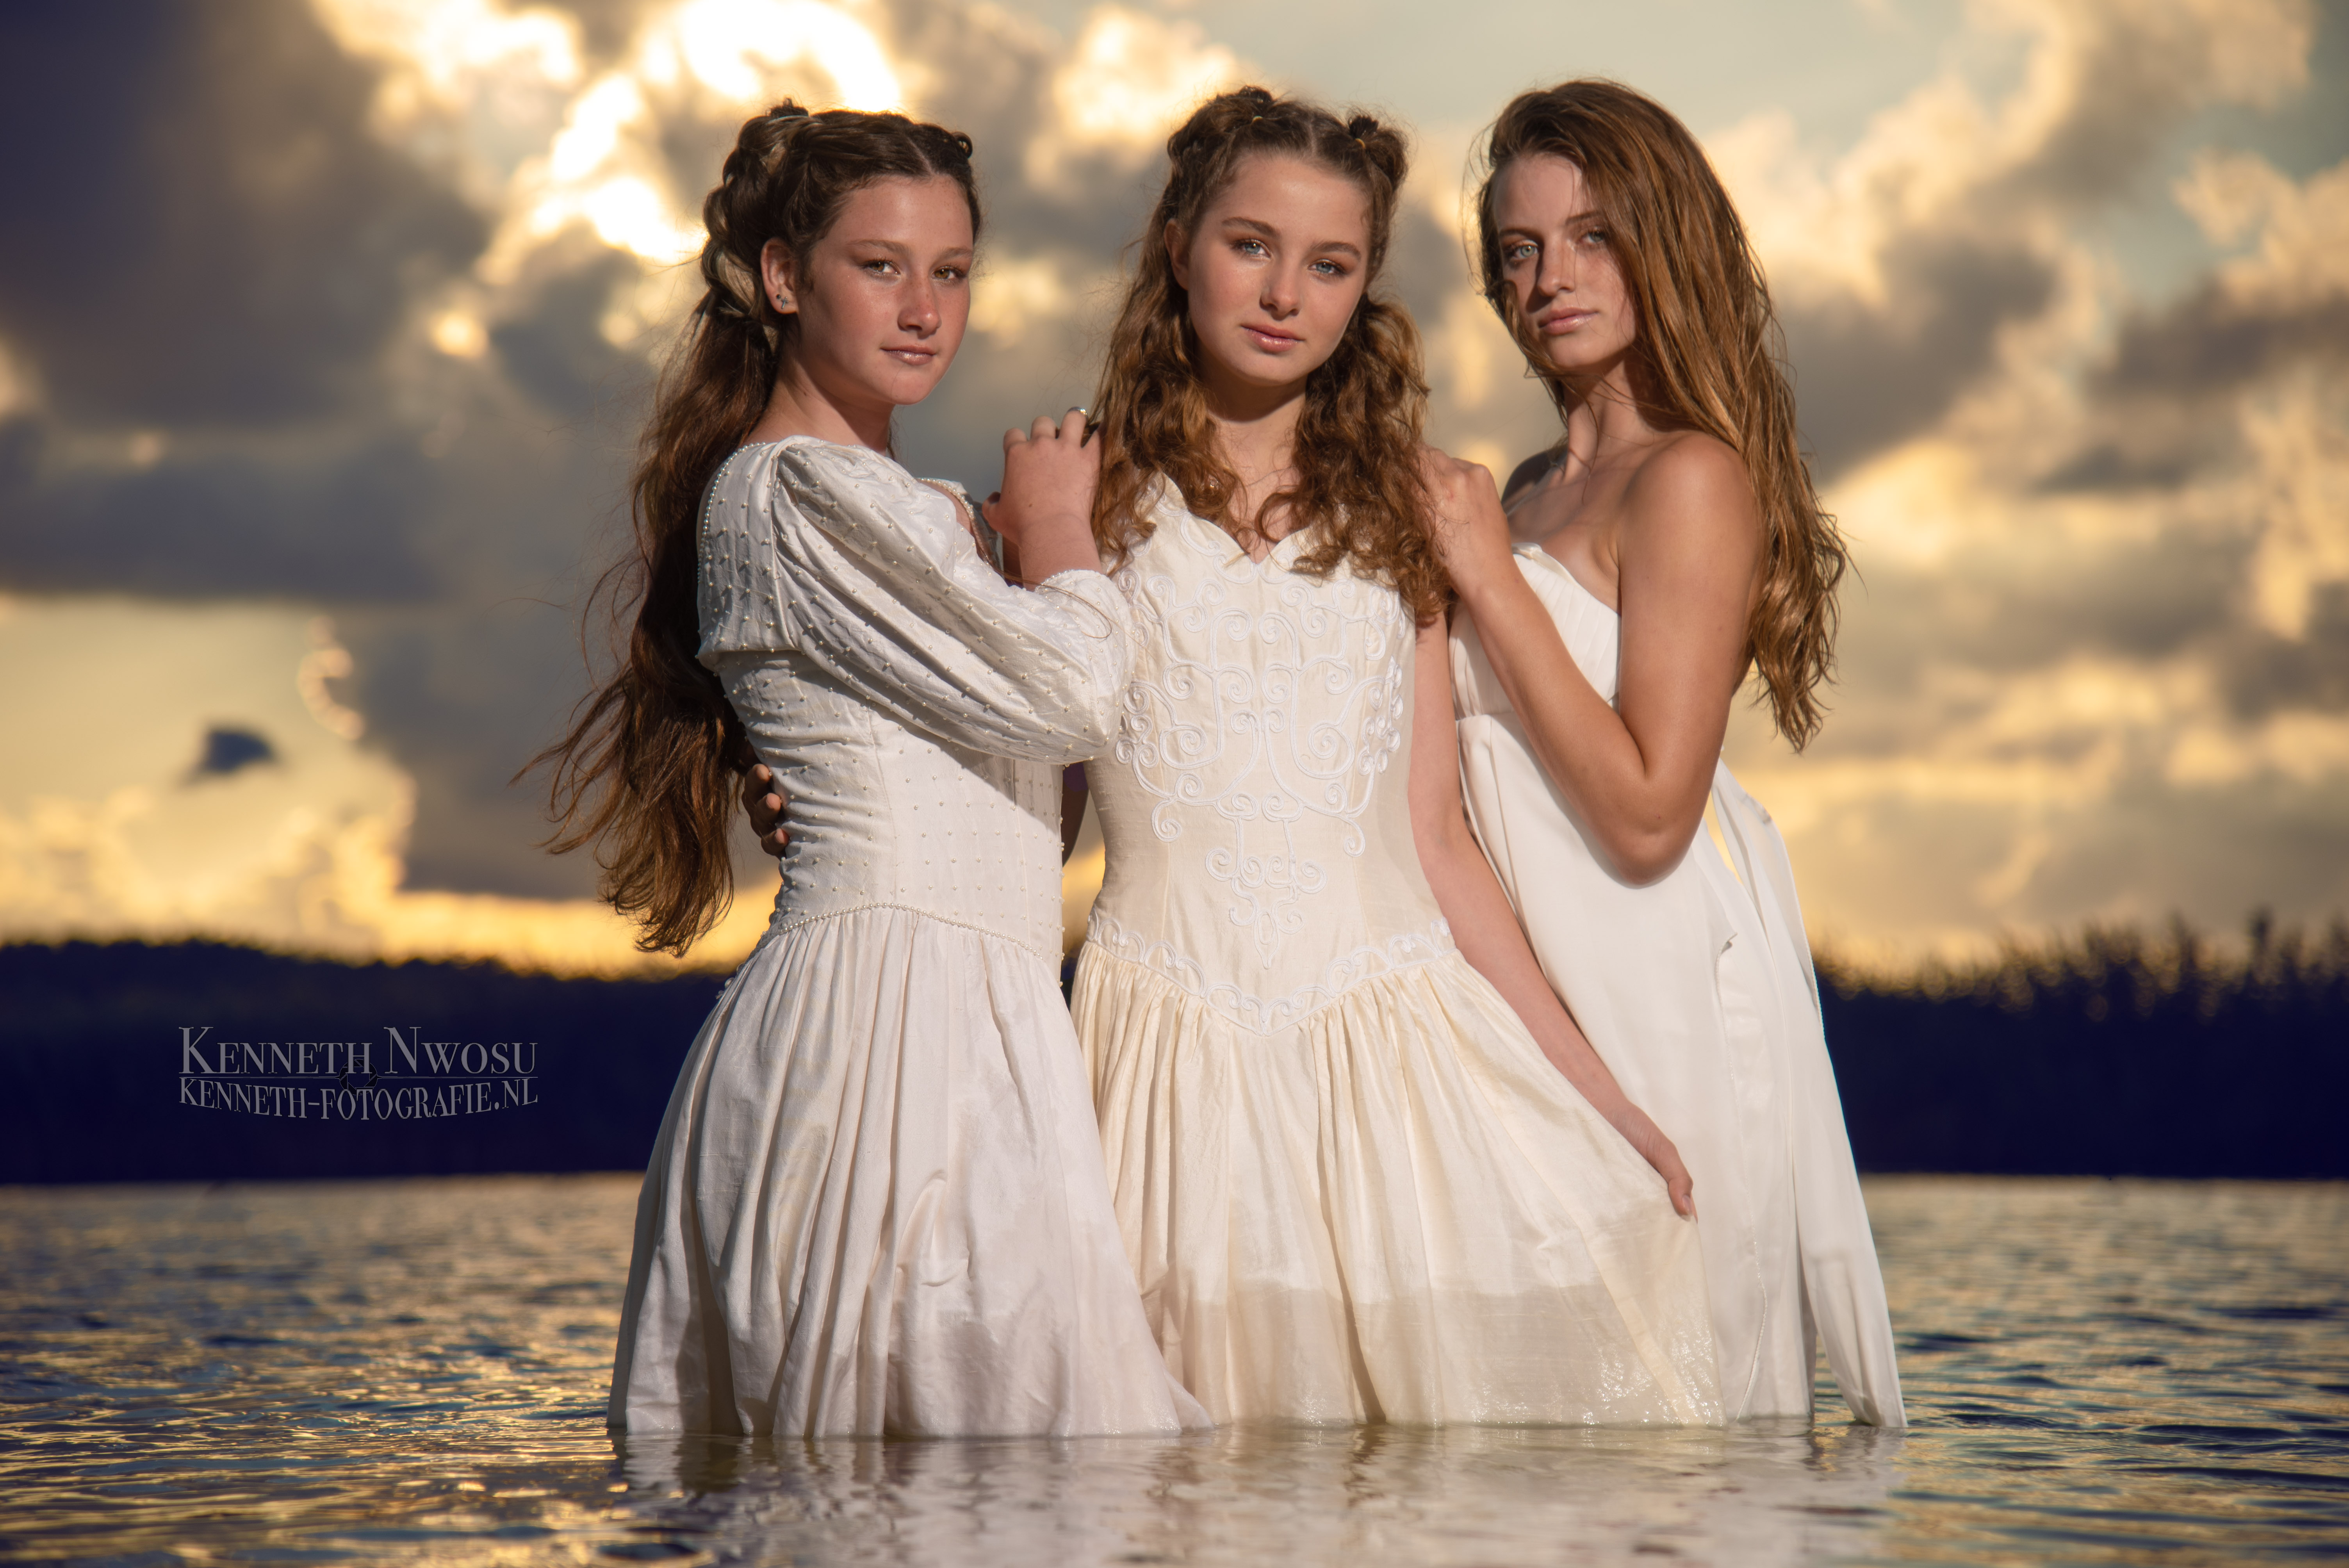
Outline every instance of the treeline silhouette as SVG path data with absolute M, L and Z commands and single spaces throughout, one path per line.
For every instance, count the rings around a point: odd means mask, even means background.
M 559 979 L 478 964 L 348 965 L 202 943 L 0 946 L 0 1182 L 204 1180 L 641 1169 L 685 1054 L 724 980 L 711 974 L 654 981 Z M 2313 938 L 2261 918 L 2241 947 L 2220 947 L 2178 923 L 2158 934 L 2106 926 L 2037 944 L 2013 943 L 1987 961 L 1888 977 L 1822 960 L 1826 1025 L 1857 1158 L 1867 1171 L 2349 1178 L 2349 926 Z M 223 1082 L 290 1084 L 307 1094 L 416 1086 L 390 1050 L 390 1030 L 409 1040 L 535 1042 L 526 1104 L 494 1091 L 473 1101 L 491 1109 L 365 1120 L 259 1114 L 220 1099 Z M 220 1073 L 219 1044 L 367 1041 L 377 1078 Z M 188 1104 L 189 1068 L 214 1078 L 207 1103 Z M 203 1029 L 191 1064 L 181 1031 Z
M 642 1169 L 685 1053 L 724 979 L 701 974 L 661 980 L 584 980 L 517 974 L 490 964 L 340 964 L 202 942 L 161 945 L 74 944 L 0 947 L 0 1182 L 293 1178 Z M 535 1042 L 528 1103 L 469 1113 L 363 1120 L 272 1115 L 182 1103 L 183 1028 L 197 1032 L 197 1065 L 218 1069 L 222 1044 L 367 1041 L 378 1088 L 406 1087 L 387 1033 L 461 1043 Z M 213 1087 L 292 1083 L 309 1092 L 343 1088 L 340 1077 L 263 1073 L 218 1076 Z
M 2321 937 L 2278 927 L 2264 914 L 2253 917 L 2240 950 L 2222 949 L 2177 920 L 2159 934 L 2106 925 L 2038 943 L 2011 942 L 1982 963 L 1928 965 L 1906 977 L 1872 976 L 1830 961 L 1821 963 L 1823 1014 L 1856 1156 L 1863 1171 L 2349 1178 L 2349 925 L 2336 919 Z

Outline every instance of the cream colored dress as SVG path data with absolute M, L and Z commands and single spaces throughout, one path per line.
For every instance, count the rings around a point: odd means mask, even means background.
M 1696 1226 L 1672 1213 L 1660 1178 L 1549 1063 L 1497 993 L 1457 953 L 1417 860 L 1406 797 L 1415 628 L 1395 593 L 1343 569 L 1323 581 L 1293 571 L 1304 537 L 1284 539 L 1261 565 L 1161 487 L 1154 531 L 1113 573 L 1137 614 L 1135 667 L 1113 743 L 1088 769 L 1107 843 L 1107 872 L 1075 978 L 1074 1015 L 1090 1061 L 1114 1207 L 1166 1363 L 1214 1416 L 1309 1421 L 1705 1423 L 1720 1418 Z
M 1810 1414 L 1815 1340 L 1822 1337 L 1840 1389 L 1860 1420 L 1896 1427 L 1905 1422 L 1884 1291 L 1822 1032 L 1816 987 L 1788 859 L 1774 823 L 1719 764 L 1711 799 L 1735 871 L 1702 834 L 1671 873 L 1643 887 L 1619 881 L 1592 847 L 1537 759 L 1467 614 L 1455 614 L 1451 653 L 1464 789 L 1472 820 L 1550 980 L 1626 1092 L 1674 1141 L 1695 1179 L 1723 1400 L 1732 1418 Z M 1617 694 L 1619 621 L 1552 556 L 1526 543 L 1516 558 L 1587 679 L 1610 703 Z
M 952 501 L 874 451 L 795 438 L 740 449 L 712 480 L 700 535 L 700 651 L 790 800 L 791 838 L 771 928 L 724 990 L 683 1065 L 642 1189 L 610 1400 L 610 1418 L 630 1429 L 815 1436 L 1171 1433 L 1206 1419 L 1167 1373 L 1145 1323 L 1112 1212 L 1080 1054 L 1060 992 L 1059 769 L 1105 743 L 1129 670 L 1123 599 L 1099 573 L 1064 573 L 1035 593 L 1008 587 L 982 561 Z

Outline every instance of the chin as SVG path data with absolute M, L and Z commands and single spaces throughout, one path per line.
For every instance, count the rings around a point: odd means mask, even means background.
M 1620 357 L 1628 346 L 1595 351 L 1577 346 L 1573 350 L 1550 353 L 1549 362 L 1555 371 L 1568 377 L 1601 373 Z
M 901 370 L 898 374 L 884 378 L 871 389 L 874 397 L 898 406 L 908 406 L 924 400 L 935 388 L 944 374 L 944 365 L 922 371 Z

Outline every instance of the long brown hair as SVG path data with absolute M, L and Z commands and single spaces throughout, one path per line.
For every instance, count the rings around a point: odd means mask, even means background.
M 1423 624 L 1443 611 L 1450 587 L 1428 537 L 1419 452 L 1427 396 L 1415 326 L 1401 305 L 1374 293 L 1393 228 L 1397 191 L 1407 172 L 1408 147 L 1399 131 L 1361 113 L 1343 122 L 1327 110 L 1251 86 L 1213 98 L 1168 139 L 1169 178 L 1138 242 L 1135 271 L 1112 333 L 1095 404 L 1105 449 L 1094 518 L 1096 542 L 1112 560 L 1148 536 L 1147 488 L 1158 476 L 1175 485 L 1192 512 L 1237 532 L 1237 477 L 1219 454 L 1195 366 L 1198 346 L 1165 238 L 1170 228 L 1188 239 L 1207 206 L 1233 181 L 1245 160 L 1261 154 L 1297 156 L 1356 184 L 1368 201 L 1370 245 L 1363 297 L 1331 357 L 1309 377 L 1292 453 L 1296 482 L 1268 500 L 1258 515 L 1285 507 L 1299 525 L 1318 528 L 1298 567 L 1324 575 L 1343 561 L 1393 587 Z
M 1510 327 L 1563 418 L 1572 411 L 1575 394 L 1550 366 L 1505 278 L 1495 208 L 1499 178 L 1516 159 L 1548 154 L 1574 162 L 1607 224 L 1611 249 L 1636 306 L 1638 331 L 1632 351 L 1634 389 L 1651 423 L 1700 429 L 1734 449 L 1747 469 L 1764 524 L 1766 575 L 1748 624 L 1749 653 L 1765 686 L 1777 730 L 1799 751 L 1816 734 L 1824 717 L 1816 690 L 1832 674 L 1837 585 L 1847 565 L 1847 550 L 1833 520 L 1820 506 L 1799 442 L 1793 391 L 1766 281 L 1733 206 L 1697 141 L 1671 112 L 1640 93 L 1609 80 L 1580 79 L 1521 95 L 1506 108 L 1482 145 L 1476 203 L 1481 281 L 1487 299 Z
M 982 219 L 968 137 L 900 116 L 837 109 L 812 113 L 789 101 L 745 122 L 701 212 L 708 235 L 698 261 L 706 288 L 662 376 L 630 486 L 636 549 L 602 578 L 590 602 L 608 596 L 616 624 L 636 609 L 625 658 L 616 673 L 580 704 L 568 734 L 529 764 L 554 763 L 550 805 L 559 829 L 547 846 L 557 853 L 596 843 L 600 896 L 639 923 L 638 948 L 682 955 L 730 906 L 733 877 L 728 850 L 735 779 L 757 760 L 717 677 L 698 662 L 697 558 L 700 502 L 718 469 L 760 419 L 798 341 L 799 315 L 775 312 L 761 283 L 761 252 L 773 239 L 801 259 L 826 234 L 854 191 L 890 177 L 954 179 L 966 195 L 975 240 Z

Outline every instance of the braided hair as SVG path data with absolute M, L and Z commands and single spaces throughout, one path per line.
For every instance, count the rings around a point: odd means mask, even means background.
M 796 347 L 801 318 L 774 309 L 761 284 L 761 253 L 771 240 L 802 257 L 828 232 L 854 191 L 888 178 L 950 178 L 966 196 L 976 241 L 982 217 L 968 136 L 897 114 L 808 109 L 788 101 L 746 121 L 701 209 L 707 237 L 698 263 L 706 286 L 662 377 L 630 487 L 636 549 L 599 581 L 594 599 L 609 598 L 616 624 L 634 606 L 634 624 L 620 669 L 580 705 L 567 736 L 528 765 L 554 764 L 550 807 L 559 827 L 547 846 L 557 853 L 596 843 L 600 896 L 639 923 L 638 947 L 681 955 L 723 915 L 732 898 L 729 848 L 734 779 L 756 759 L 716 676 L 699 664 L 696 582 L 699 501 L 719 466 L 757 423 Z
M 1175 485 L 1191 511 L 1243 537 L 1254 531 L 1235 514 L 1240 481 L 1218 450 L 1197 370 L 1198 346 L 1166 235 L 1192 236 L 1206 211 L 1253 157 L 1297 158 L 1355 184 L 1367 201 L 1366 293 L 1330 359 L 1309 376 L 1292 454 L 1296 480 L 1268 500 L 1258 515 L 1286 507 L 1299 526 L 1316 530 L 1298 569 L 1324 575 L 1343 562 L 1394 588 L 1423 624 L 1443 611 L 1450 588 L 1429 538 L 1419 454 L 1427 396 L 1415 326 L 1402 306 L 1375 290 L 1391 242 L 1409 150 L 1402 132 L 1364 113 L 1342 120 L 1324 108 L 1248 86 L 1207 100 L 1167 140 L 1168 181 L 1143 229 L 1130 284 L 1112 330 L 1096 402 L 1104 441 L 1103 475 L 1094 515 L 1095 536 L 1106 558 L 1123 555 L 1151 532 L 1145 500 L 1157 477 Z

